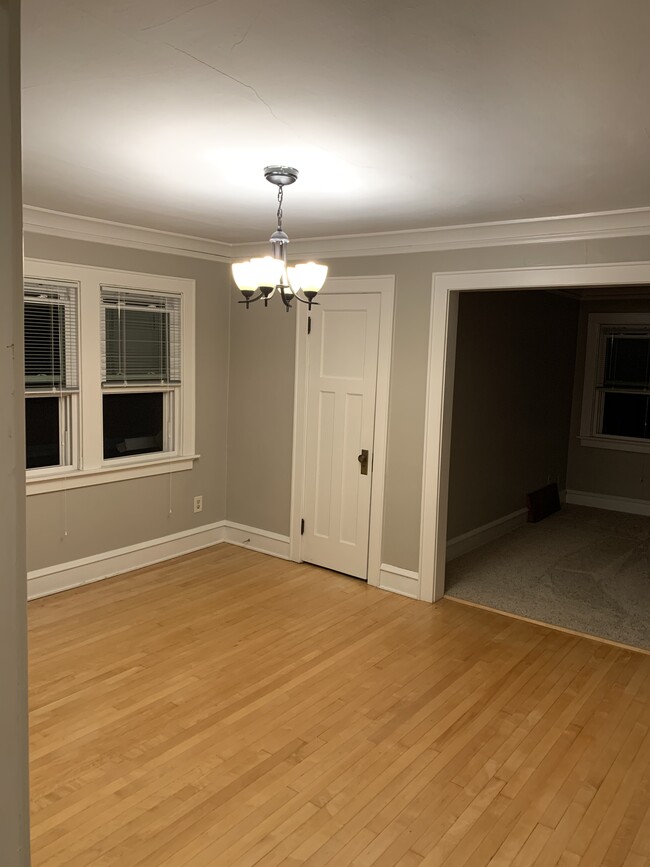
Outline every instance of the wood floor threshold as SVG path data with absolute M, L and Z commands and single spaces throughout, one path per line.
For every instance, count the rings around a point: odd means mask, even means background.
M 514 619 L 535 625 L 605 644 L 624 650 L 631 651 L 650 656 L 650 650 L 633 645 L 626 644 L 602 637 L 572 629 L 555 624 L 531 618 L 512 612 L 479 603 L 445 594 L 444 599 L 457 603 Z

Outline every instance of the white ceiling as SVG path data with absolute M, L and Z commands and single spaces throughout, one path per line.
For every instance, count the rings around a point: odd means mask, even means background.
M 260 0 L 23 0 L 24 199 L 28 205 L 231 242 L 265 239 L 274 228 L 275 190 L 263 178 L 262 167 L 275 162 L 295 165 L 301 172 L 299 182 L 285 193 L 285 227 L 291 237 L 337 235 L 650 206 L 650 2 L 644 0 Z

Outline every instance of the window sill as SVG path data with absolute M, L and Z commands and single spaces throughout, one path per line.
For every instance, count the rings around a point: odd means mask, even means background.
M 122 463 L 115 466 L 106 466 L 91 470 L 71 471 L 66 474 L 32 477 L 27 477 L 26 484 L 26 492 L 28 496 L 71 489 L 177 472 L 191 470 L 199 455 L 178 456 L 133 464 Z
M 579 438 L 581 446 L 604 449 L 610 449 L 629 452 L 644 453 L 650 453 L 650 441 L 645 442 L 612 437 L 580 436 Z

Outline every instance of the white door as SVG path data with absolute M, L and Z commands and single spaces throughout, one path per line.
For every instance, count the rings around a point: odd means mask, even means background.
M 367 580 L 371 484 L 381 298 L 378 294 L 331 295 L 321 294 L 319 298 L 320 305 L 311 311 L 311 331 L 308 339 L 306 452 L 302 560 Z

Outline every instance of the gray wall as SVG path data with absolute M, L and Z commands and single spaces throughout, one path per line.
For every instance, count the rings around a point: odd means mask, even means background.
M 567 489 L 628 498 L 650 500 L 650 455 L 639 453 L 581 446 L 579 438 L 583 391 L 588 317 L 589 313 L 650 313 L 650 299 L 633 300 L 583 301 L 581 305 L 576 364 L 567 483 Z
M 27 496 L 28 569 L 32 570 L 116 549 L 221 520 L 226 517 L 226 457 L 230 295 L 228 283 L 229 267 L 222 263 L 93 243 L 30 234 L 25 237 L 25 256 L 34 258 L 194 279 L 196 283 L 196 452 L 201 456 L 192 470 L 171 474 L 173 515 L 169 516 L 169 475 L 117 482 L 69 490 L 66 495 L 68 535 L 63 534 L 63 492 Z M 203 495 L 203 513 L 193 514 L 194 495 Z
M 448 538 L 452 538 L 525 507 L 525 494 L 555 480 L 561 490 L 565 488 L 579 305 L 578 300 L 545 292 L 509 292 L 460 293 L 449 484 Z
M 227 515 L 230 521 L 283 534 L 288 534 L 292 463 L 293 407 L 295 335 L 295 314 L 286 310 L 276 297 L 266 309 L 260 302 L 247 309 L 236 303 L 239 293 L 233 288 L 232 297 L 228 451 L 228 482 Z
M 223 519 L 287 535 L 289 530 L 295 335 L 295 317 L 272 302 L 268 310 L 257 304 L 248 311 L 236 302 L 235 289 L 228 285 L 228 268 L 224 264 L 103 245 L 30 235 L 26 240 L 26 256 L 187 277 L 197 280 L 197 451 L 203 456 L 193 471 L 173 475 L 174 511 L 170 519 L 167 514 L 168 477 L 157 477 L 69 491 L 68 496 L 68 537 L 62 537 L 62 493 L 28 497 L 29 569 L 33 569 L 98 553 Z M 431 282 L 433 272 L 650 259 L 650 237 L 425 253 L 333 259 L 329 263 L 331 276 L 396 275 L 396 294 L 382 562 L 405 569 L 418 570 L 425 400 Z M 194 516 L 191 507 L 194 494 L 204 494 L 204 513 Z
M 20 5 L 16 0 L 0 0 L 0 214 L 0 292 L 2 299 L 2 315 L 0 319 L 0 440 L 0 553 L 0 864 L 4 867 L 24 867 L 29 864 L 29 823 L 27 745 L 27 682 L 24 490 L 24 447 L 22 383 L 22 227 L 19 23 Z
M 379 274 L 396 274 L 396 299 L 389 421 L 386 493 L 382 562 L 410 570 L 418 570 L 426 376 L 432 272 L 609 262 L 650 260 L 650 237 L 598 241 L 542 244 L 431 253 L 342 258 L 329 261 L 331 276 L 353 276 Z M 259 473 L 248 470 L 252 439 L 263 437 L 278 469 L 290 467 L 292 445 L 287 426 L 292 409 L 294 332 L 290 314 L 274 315 L 268 310 L 245 311 L 242 305 L 231 305 L 233 358 L 247 360 L 232 372 L 231 389 L 246 395 L 246 401 L 231 401 L 228 439 L 229 492 L 237 491 L 237 517 L 233 520 L 282 533 L 289 533 L 290 494 L 284 470 L 281 483 L 271 478 L 261 482 Z M 252 317 L 267 314 L 264 326 L 252 325 Z

